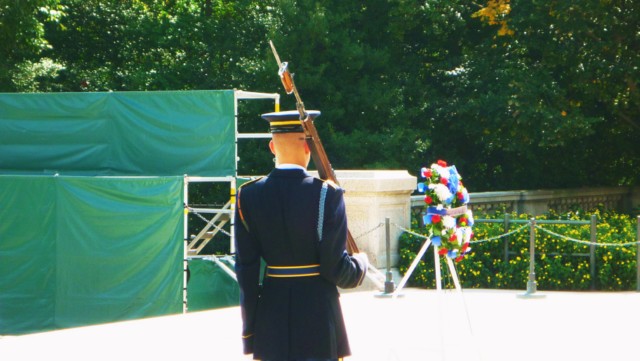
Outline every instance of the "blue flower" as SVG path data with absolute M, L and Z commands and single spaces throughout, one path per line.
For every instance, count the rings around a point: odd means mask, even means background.
M 449 166 L 449 178 L 448 187 L 449 189 L 452 194 L 456 194 L 459 186 L 459 182 L 460 178 L 455 166 L 451 166 L 450 168 Z
M 425 192 L 425 187 L 426 189 L 424 182 L 423 184 L 422 182 L 417 184 L 417 188 L 418 192 L 422 193 Z
M 452 195 L 446 199 L 444 201 L 445 204 L 450 205 L 453 201 L 455 197 L 456 192 L 455 194 L 455 192 L 450 194 L 452 194 Z
M 431 215 L 427 214 L 423 216 L 423 223 L 426 225 L 433 223 L 431 221 Z

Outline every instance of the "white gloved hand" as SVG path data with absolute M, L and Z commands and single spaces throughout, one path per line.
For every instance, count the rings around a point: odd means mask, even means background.
M 368 257 L 366 253 L 355 253 L 351 256 L 354 258 L 361 264 L 363 269 L 365 270 L 368 268 L 369 262 Z

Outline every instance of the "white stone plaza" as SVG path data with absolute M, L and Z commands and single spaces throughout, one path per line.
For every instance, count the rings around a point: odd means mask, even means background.
M 522 297 L 525 291 L 469 289 L 461 292 L 409 289 L 404 289 L 400 298 L 379 297 L 378 291 L 347 292 L 341 298 L 353 353 L 346 361 L 480 360 L 631 360 L 639 357 L 636 343 L 640 322 L 640 292 L 553 292 L 537 291 L 532 298 Z M 232 361 L 250 359 L 241 354 L 239 307 L 221 309 L 69 329 L 28 335 L 0 337 L 0 353 L 2 361 L 25 360 L 211 360 Z

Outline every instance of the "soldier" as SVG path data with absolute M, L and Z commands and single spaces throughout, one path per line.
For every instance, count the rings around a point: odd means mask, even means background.
M 339 300 L 338 288 L 353 288 L 362 284 L 369 263 L 365 254 L 348 255 L 346 250 L 347 224 L 342 189 L 307 173 L 310 153 L 297 111 L 264 114 L 273 136 L 269 146 L 276 159 L 276 168 L 267 176 L 245 184 L 238 189 L 235 220 L 236 269 L 240 292 L 240 301 L 243 323 L 243 345 L 245 354 L 253 354 L 254 359 L 266 361 L 313 361 L 335 360 L 351 354 Z M 261 258 L 266 264 L 264 277 L 260 286 Z M 311 117 L 319 116 L 319 111 L 307 111 Z

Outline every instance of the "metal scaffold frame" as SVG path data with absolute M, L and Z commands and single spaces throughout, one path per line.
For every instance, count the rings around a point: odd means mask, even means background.
M 222 257 L 228 261 L 229 256 L 204 255 L 201 253 L 205 247 L 219 231 L 229 235 L 230 253 L 235 253 L 233 232 L 227 232 L 222 228 L 228 223 L 233 230 L 235 210 L 235 196 L 237 187 L 238 139 L 266 139 L 271 138 L 271 133 L 239 133 L 238 128 L 238 100 L 244 100 L 273 99 L 275 111 L 279 111 L 280 105 L 280 95 L 276 93 L 269 93 L 251 92 L 240 90 L 235 90 L 234 97 L 234 102 L 235 156 L 235 168 L 233 176 L 221 177 L 214 177 L 184 176 L 184 201 L 185 205 L 184 220 L 184 267 L 183 312 L 187 312 L 187 290 L 188 260 L 195 258 L 203 258 L 211 260 L 220 266 Z M 228 182 L 230 186 L 229 199 L 222 208 L 194 208 L 189 205 L 189 184 L 194 183 L 205 183 Z M 189 234 L 189 214 L 195 214 L 207 223 L 192 239 Z M 231 278 L 235 279 L 235 275 L 228 266 L 223 269 Z M 209 214 L 214 216 L 208 219 L 201 214 Z

